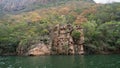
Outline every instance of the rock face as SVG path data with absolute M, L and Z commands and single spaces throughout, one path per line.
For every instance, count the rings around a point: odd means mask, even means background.
M 52 44 L 52 48 L 51 51 L 52 49 L 52 54 L 57 54 L 62 55 L 60 54 L 69 55 L 84 54 L 84 50 L 83 46 L 84 40 L 83 29 L 79 26 L 74 27 L 71 25 L 59 25 L 59 24 L 55 26 L 55 29 L 54 27 L 52 34 L 53 32 L 52 36 L 53 36 Z M 72 36 L 73 35 L 71 35 L 74 30 L 78 30 L 76 31 L 80 32 L 80 36 L 77 41 L 74 40 Z
M 34 45 L 30 45 L 28 49 L 27 47 L 27 51 L 25 48 L 25 50 L 21 48 L 18 50 L 18 54 L 22 55 L 25 54 L 23 55 L 35 56 L 48 55 L 52 54 L 53 55 L 79 55 L 84 54 L 84 48 L 83 44 L 84 42 L 84 38 L 83 29 L 79 26 L 74 26 L 69 24 L 65 25 L 61 25 L 59 24 L 54 27 L 53 28 L 50 33 L 51 33 L 50 37 L 51 37 L 48 41 L 50 42 L 47 44 L 44 43 L 46 42 L 41 42 L 43 43 L 39 42 L 39 43 Z M 76 35 L 74 32 L 75 30 L 77 33 Z M 75 34 L 73 37 L 73 33 Z M 75 39 L 74 37 L 75 35 Z
M 9 11 L 16 11 L 25 10 L 23 9 L 27 8 L 32 5 L 36 4 L 40 5 L 41 4 L 46 4 L 50 2 L 54 2 L 55 1 L 56 3 L 56 0 L 0 0 L 0 7 L 2 7 L 2 10 Z
M 50 55 L 50 49 L 47 45 L 39 43 L 40 44 L 33 45 L 29 48 L 31 49 L 26 53 L 26 55 L 33 56 L 37 56 L 46 55 Z

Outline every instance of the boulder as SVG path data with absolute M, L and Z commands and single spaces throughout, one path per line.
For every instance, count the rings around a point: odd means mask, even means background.
M 47 46 L 49 45 L 42 44 L 40 43 L 32 46 L 31 47 L 26 54 L 26 55 L 33 56 L 37 56 L 46 55 L 50 55 L 50 47 Z

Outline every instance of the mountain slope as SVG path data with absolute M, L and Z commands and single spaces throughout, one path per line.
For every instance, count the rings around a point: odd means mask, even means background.
M 64 15 L 69 17 L 69 16 L 71 17 L 72 16 L 76 18 L 77 19 L 77 23 L 78 22 L 82 19 L 84 19 L 83 15 L 84 17 L 87 10 L 88 11 L 92 9 L 90 8 L 95 9 L 91 7 L 93 6 L 94 8 L 95 3 L 91 1 L 87 0 L 88 1 L 81 1 L 81 0 L 79 1 L 75 0 L 71 0 L 67 1 L 63 0 L 63 3 L 62 0 L 60 4 L 60 2 L 55 2 L 58 4 L 56 5 L 52 3 L 46 4 L 45 3 L 43 7 L 37 7 L 36 9 L 35 5 L 31 7 L 29 6 L 27 7 L 29 7 L 34 10 L 28 10 L 28 8 L 25 9 L 29 11 L 26 11 L 26 12 L 22 10 L 20 11 L 14 11 L 14 13 L 10 14 L 7 13 L 12 13 L 10 11 L 6 13 L 5 17 L 3 18 L 4 20 L 2 21 L 13 22 L 29 22 L 27 21 L 32 22 L 36 22 L 44 18 L 49 18 L 49 17 L 51 18 L 55 16 L 56 15 L 60 16 Z M 89 11 L 91 12 L 95 11 L 93 10 L 94 11 Z M 83 11 L 86 10 L 85 12 Z M 7 17 L 7 21 L 6 19 Z M 80 17 L 80 20 L 79 19 Z
M 54 0 L 1 0 L 1 3 L 0 3 L 3 7 L 3 9 L 8 11 L 12 10 L 16 11 L 21 10 L 26 8 L 30 5 L 33 4 L 37 4 L 37 3 L 41 4 L 45 4 L 49 2 L 52 2 Z
M 13 12 L 13 14 L 16 10 L 17 12 L 24 11 L 28 11 L 36 9 L 45 7 L 54 6 L 65 3 L 69 1 L 78 1 L 76 0 L 0 0 L 0 9 L 5 12 L 7 11 L 8 12 Z M 93 0 L 79 0 L 82 1 L 87 1 L 85 2 L 89 1 L 87 2 L 93 2 Z

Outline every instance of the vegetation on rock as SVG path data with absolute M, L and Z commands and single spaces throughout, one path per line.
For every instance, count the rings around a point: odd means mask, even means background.
M 64 25 L 65 24 L 69 24 L 73 25 L 76 23 L 81 25 L 84 30 L 85 42 L 85 49 L 86 53 L 100 53 L 104 54 L 113 53 L 120 53 L 120 3 L 102 4 L 96 4 L 90 0 L 85 1 L 81 0 L 56 0 L 55 4 L 51 3 L 54 1 L 52 0 L 50 0 L 51 2 L 48 0 L 47 4 L 43 4 L 42 6 L 39 4 L 34 5 L 34 3 L 32 3 L 30 11 L 28 7 L 29 7 L 29 4 L 24 6 L 28 6 L 23 10 L 23 9 L 20 9 L 20 11 L 14 11 L 16 12 L 11 11 L 11 10 L 4 13 L 2 12 L 6 10 L 0 11 L 0 52 L 1 56 L 3 54 L 12 54 L 10 53 L 16 54 L 19 50 L 23 51 L 23 53 L 27 51 L 31 45 L 41 42 L 42 43 L 49 44 L 50 41 L 51 43 L 50 36 L 52 31 L 51 30 L 56 24 L 60 24 Z M 73 38 L 78 39 L 80 33 L 75 30 L 72 33 Z M 1 1 L 0 6 L 0 10 L 1 10 L 4 6 Z M 33 0 L 29 0 L 31 1 Z
M 76 30 L 72 31 L 72 36 L 74 40 L 79 40 L 80 38 L 80 32 Z

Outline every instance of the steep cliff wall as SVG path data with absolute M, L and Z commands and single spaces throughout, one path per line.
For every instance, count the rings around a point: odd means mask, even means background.
M 54 29 L 53 30 L 53 34 L 51 35 L 53 35 L 52 50 L 52 54 L 58 54 L 62 55 L 60 54 L 71 55 L 80 54 L 84 54 L 84 50 L 83 46 L 84 40 L 83 29 L 79 26 L 72 27 L 74 26 L 67 24 L 69 25 L 58 25 L 60 24 L 56 25 Z
M 54 55 L 80 55 L 86 53 L 84 52 L 84 48 L 83 44 L 84 42 L 84 38 L 83 29 L 79 26 L 74 26 L 69 24 L 63 25 L 57 24 L 59 25 L 57 25 L 54 27 L 53 28 L 51 31 L 51 35 L 50 38 L 52 38 L 48 41 L 51 41 L 49 45 L 45 45 L 45 43 L 40 44 L 42 43 L 40 43 L 33 45 L 29 48 L 28 52 L 25 53 L 25 55 L 31 55 L 33 56 L 36 55 L 34 56 L 38 55 L 36 56 L 43 55 L 51 55 L 49 54 Z

